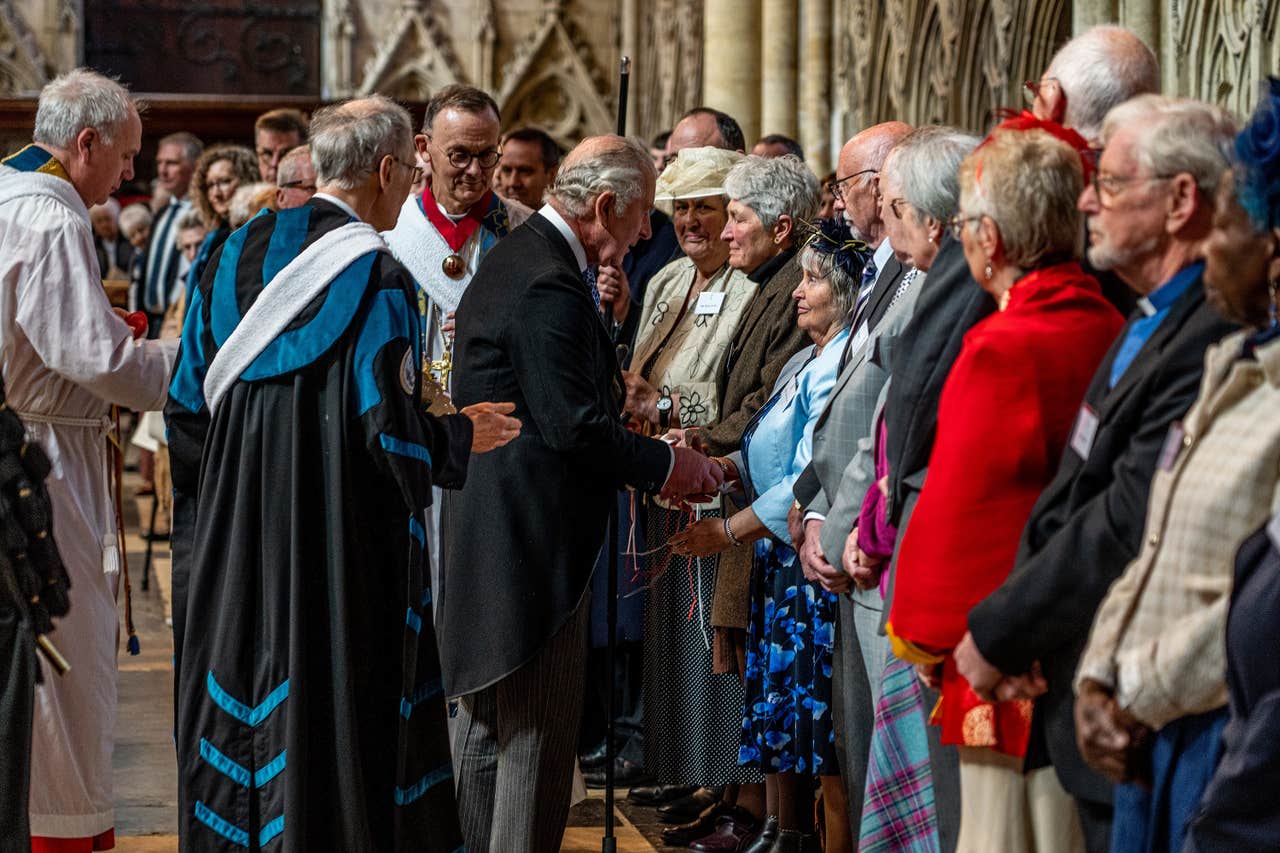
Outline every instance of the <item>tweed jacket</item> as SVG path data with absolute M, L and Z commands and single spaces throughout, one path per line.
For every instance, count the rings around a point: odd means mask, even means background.
M 1113 687 L 1120 705 L 1142 722 L 1156 729 L 1178 718 L 1221 708 L 1226 702 L 1225 628 L 1235 553 L 1242 542 L 1280 508 L 1280 340 L 1273 339 L 1257 349 L 1256 359 L 1241 357 L 1247 331 L 1230 335 L 1208 349 L 1200 394 L 1182 422 L 1171 427 L 1153 480 L 1141 552 L 1106 595 L 1098 612 L 1075 681 L 1077 691 L 1085 678 Z
M 868 335 L 867 342 L 860 353 L 851 353 L 850 360 L 837 382 L 827 407 L 818 422 L 814 437 L 813 467 L 821 483 L 821 491 L 805 509 L 825 515 L 820 541 L 826 559 L 834 566 L 839 566 L 846 538 L 856 524 L 868 489 L 874 482 L 874 420 L 881 393 L 889 377 L 893 358 L 902 331 L 910 320 L 925 277 L 924 273 L 916 273 L 905 289 Z M 877 587 L 867 590 L 855 589 L 851 594 L 854 599 L 874 610 L 880 610 L 883 602 Z
M 791 295 L 803 276 L 794 250 L 790 251 L 749 275 L 761 285 L 735 332 L 720 380 L 720 419 L 699 433 L 712 455 L 726 455 L 738 449 L 742 434 L 752 416 L 769 398 L 776 380 L 791 357 L 810 342 L 807 335 L 797 327 L 795 305 Z M 749 612 L 752 548 L 727 549 L 721 556 L 713 600 L 711 622 L 714 627 L 746 629 Z M 762 273 L 771 275 L 761 282 Z

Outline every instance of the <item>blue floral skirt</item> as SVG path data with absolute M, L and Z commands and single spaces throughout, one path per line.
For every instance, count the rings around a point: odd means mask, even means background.
M 837 608 L 836 596 L 805 580 L 793 549 L 764 540 L 758 542 L 752 577 L 751 617 L 748 627 L 746 662 L 746 697 L 739 751 L 739 763 L 758 767 L 765 773 L 791 772 L 824 775 L 838 774 L 831 706 L 832 682 L 832 656 Z

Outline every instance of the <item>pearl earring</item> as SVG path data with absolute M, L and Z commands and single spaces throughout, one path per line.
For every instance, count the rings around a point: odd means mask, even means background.
M 993 270 L 989 261 L 985 267 L 985 276 L 987 280 L 991 279 L 993 275 Z

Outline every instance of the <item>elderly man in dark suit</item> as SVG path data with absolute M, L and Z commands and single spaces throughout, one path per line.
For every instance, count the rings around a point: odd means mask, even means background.
M 1142 298 L 1092 380 L 1055 479 L 1041 495 L 1024 530 L 1014 570 L 1005 583 L 970 612 L 968 633 L 955 652 L 957 667 L 979 694 L 1004 698 L 1035 695 L 1037 678 L 1026 675 L 1038 661 L 1049 691 L 1037 699 L 1026 767 L 1053 765 L 1064 787 L 1075 796 L 1090 851 L 1108 850 L 1112 812 L 1110 783 L 1087 766 L 1076 745 L 1072 683 L 1096 611 L 1106 591 L 1140 549 L 1149 489 L 1170 424 L 1183 416 L 1198 393 L 1206 347 L 1232 330 L 1204 300 L 1201 247 L 1210 230 L 1216 185 L 1227 163 L 1219 153 L 1230 148 L 1232 127 L 1220 111 L 1202 103 L 1145 97 L 1115 111 L 1102 130 L 1107 146 L 1098 177 L 1083 193 L 1079 207 L 1090 215 L 1090 259 L 1096 267 L 1112 270 Z M 1110 714 L 1110 692 L 1099 686 L 1100 710 Z M 1151 175 L 1170 176 L 1160 181 L 1141 179 Z
M 671 497 L 715 491 L 724 477 L 704 455 L 629 432 L 621 425 L 623 387 L 610 335 L 601 318 L 591 267 L 619 264 L 629 248 L 647 234 L 657 175 L 645 145 L 635 140 L 596 136 L 581 143 L 563 162 L 545 206 L 488 253 L 457 309 L 455 403 L 465 406 L 475 394 L 503 393 L 527 428 L 521 438 L 487 460 L 473 459 L 465 490 L 446 507 L 447 553 L 438 600 L 437 619 L 445 692 L 456 699 L 453 740 L 459 810 L 469 851 L 558 851 L 568 809 L 584 679 L 587 588 L 616 490 L 626 485 Z

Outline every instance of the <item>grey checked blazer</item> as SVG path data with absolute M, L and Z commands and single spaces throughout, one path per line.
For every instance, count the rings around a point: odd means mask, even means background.
M 878 401 L 888 377 L 897 340 L 911 318 L 926 275 L 918 272 L 907 289 L 887 311 L 871 331 L 865 345 L 851 355 L 815 427 L 811 465 L 821 487 L 805 509 L 825 515 L 820 540 L 826 558 L 832 565 L 839 566 L 845 541 L 857 521 L 865 495 L 874 480 L 873 425 Z M 878 590 L 854 590 L 851 595 L 860 603 L 878 611 L 882 606 Z

